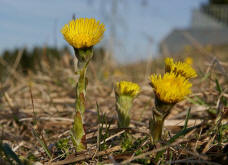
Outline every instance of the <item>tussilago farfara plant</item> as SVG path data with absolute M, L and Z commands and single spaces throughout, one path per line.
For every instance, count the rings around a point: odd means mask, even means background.
M 140 89 L 139 85 L 131 82 L 125 81 L 121 81 L 116 83 L 115 91 L 116 101 L 116 110 L 118 114 L 118 127 L 121 128 L 126 128 L 129 126 L 130 122 L 130 110 L 132 106 L 134 98 L 137 96 L 140 91 Z
M 197 76 L 197 75 L 194 69 L 188 64 L 180 62 L 174 63 L 172 58 L 166 58 L 165 63 L 166 64 L 165 71 L 166 72 L 163 76 L 159 75 L 151 75 L 150 80 L 150 84 L 152 87 L 154 91 L 155 95 L 155 107 L 153 110 L 153 117 L 150 121 L 150 122 L 149 126 L 153 142 L 156 143 L 161 138 L 164 121 L 165 119 L 168 115 L 175 104 L 181 101 L 188 95 L 191 93 L 191 88 L 192 84 L 189 82 L 189 78 L 192 78 Z
M 85 109 L 85 100 L 87 81 L 86 75 L 87 67 L 89 63 L 93 56 L 93 46 L 97 44 L 102 38 L 105 30 L 105 26 L 94 18 L 79 18 L 71 21 L 63 27 L 61 31 L 66 41 L 74 48 L 75 54 L 78 60 L 78 65 L 77 63 L 78 69 L 77 74 L 79 74 L 79 78 L 76 87 L 76 95 L 75 108 L 76 114 L 75 112 L 74 122 L 72 130 L 72 139 L 77 151 L 80 151 L 86 149 L 86 137 L 83 120 L 83 116 Z

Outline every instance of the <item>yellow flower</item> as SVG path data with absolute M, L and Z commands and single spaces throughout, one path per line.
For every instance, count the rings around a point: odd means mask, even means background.
M 78 18 L 76 19 L 71 21 L 63 27 L 61 31 L 64 36 L 65 40 L 72 46 L 75 48 L 83 48 L 90 47 L 96 44 L 102 39 L 104 31 L 105 31 L 105 26 L 94 18 Z
M 186 63 L 190 65 L 194 64 L 193 63 L 193 59 L 190 57 L 186 57 L 185 59 L 185 63 Z
M 134 97 L 139 93 L 140 89 L 139 85 L 138 84 L 126 81 L 119 81 L 121 82 L 117 82 L 116 85 L 116 92 L 120 95 L 124 95 Z
M 166 103 L 176 103 L 184 99 L 185 97 L 186 96 L 191 93 L 191 89 L 190 89 L 192 85 L 189 81 L 180 75 L 176 75 L 175 73 L 165 73 L 163 77 L 160 75 L 151 75 L 150 80 L 151 80 L 151 84 L 154 89 L 154 91 L 159 100 Z
M 178 75 L 180 75 L 186 78 L 187 79 L 196 77 L 197 75 L 195 71 L 192 67 L 192 66 L 185 62 L 175 62 L 174 63 L 173 58 L 166 58 L 165 61 L 165 71 L 168 72 L 172 72 Z

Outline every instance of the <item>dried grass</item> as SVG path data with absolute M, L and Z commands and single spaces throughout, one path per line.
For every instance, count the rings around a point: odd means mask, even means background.
M 199 74 L 198 78 L 193 81 L 193 94 L 187 99 L 175 106 L 172 112 L 165 123 L 165 133 L 160 144 L 152 147 L 149 139 L 143 140 L 148 137 L 149 132 L 148 127 L 148 123 L 151 116 L 151 110 L 153 106 L 153 92 L 146 79 L 144 78 L 155 72 L 163 72 L 162 58 L 147 62 L 140 62 L 121 66 L 111 65 L 107 62 L 102 64 L 94 62 L 90 65 L 88 71 L 89 83 L 87 91 L 87 101 L 85 117 L 87 135 L 88 151 L 81 153 L 74 153 L 72 145 L 69 149 L 69 154 L 63 161 L 60 154 L 55 145 L 61 138 L 70 138 L 69 130 L 72 126 L 74 110 L 74 88 L 77 77 L 74 73 L 74 69 L 71 64 L 73 60 L 71 56 L 62 56 L 64 60 L 57 62 L 53 68 L 48 67 L 48 62 L 43 59 L 43 71 L 37 71 L 37 74 L 31 72 L 26 75 L 16 71 L 21 55 L 19 54 L 15 64 L 13 67 L 7 65 L 4 61 L 0 60 L 1 64 L 5 65 L 10 73 L 5 82 L 0 82 L 0 113 L 1 139 L 3 143 L 9 144 L 14 152 L 22 158 L 48 164 L 58 164 L 81 163 L 84 161 L 89 164 L 93 164 L 98 162 L 118 164 L 117 162 L 124 164 L 132 162 L 142 164 L 150 163 L 175 164 L 182 163 L 197 164 L 226 164 L 228 161 L 227 155 L 228 139 L 228 128 L 219 133 L 221 126 L 227 125 L 228 113 L 228 106 L 223 103 L 228 97 L 227 73 L 223 71 L 228 69 L 228 61 L 221 49 L 215 48 L 212 53 L 217 55 L 215 64 L 215 58 L 210 58 L 206 55 L 201 55 L 202 51 L 194 49 L 190 52 L 184 52 L 183 55 L 191 56 L 194 60 L 194 66 L 197 70 Z M 129 130 L 118 130 L 116 121 L 115 102 L 113 89 L 113 85 L 117 80 L 131 80 L 140 84 L 142 90 L 139 96 L 135 99 L 134 106 L 132 110 L 132 120 Z M 101 113 L 105 113 L 110 126 L 106 139 L 99 144 L 105 145 L 105 149 L 99 151 L 97 147 L 98 130 L 102 127 L 98 123 L 97 116 L 96 103 L 98 103 Z M 121 135 L 126 131 L 131 132 L 136 141 L 142 141 L 138 145 L 134 144 L 123 153 L 122 150 Z M 191 106 L 191 115 L 187 126 L 195 128 L 179 137 L 174 142 L 169 143 L 170 139 L 183 128 L 187 111 Z M 39 134 L 40 138 L 44 140 L 52 154 L 50 159 L 47 155 L 37 139 L 32 132 L 34 130 Z M 218 83 L 222 90 L 218 91 Z M 215 113 L 209 111 L 214 109 Z M 198 52 L 198 56 L 194 55 Z M 221 135 L 223 139 L 219 139 Z

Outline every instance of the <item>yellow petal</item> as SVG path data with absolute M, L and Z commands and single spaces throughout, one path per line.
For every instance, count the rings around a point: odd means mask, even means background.
M 78 18 L 76 19 L 71 21 L 63 27 L 61 31 L 65 39 L 69 44 L 75 48 L 82 48 L 94 46 L 96 44 L 103 38 L 103 34 L 105 30 L 105 28 L 104 24 L 100 23 L 100 22 L 93 18 Z

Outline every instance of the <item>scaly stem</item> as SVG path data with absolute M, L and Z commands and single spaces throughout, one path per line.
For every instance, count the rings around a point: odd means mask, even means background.
M 116 104 L 116 108 L 118 115 L 118 127 L 121 128 L 125 128 L 129 127 L 130 121 L 130 116 L 129 112 L 132 106 L 133 97 L 127 96 L 119 96 L 117 93 L 116 96 L 117 103 Z
M 154 118 L 150 120 L 149 125 L 150 131 L 152 138 L 152 140 L 153 144 L 157 143 L 161 138 L 163 128 L 164 122 L 164 117 L 162 115 L 154 114 L 153 117 Z
M 156 143 L 161 139 L 162 133 L 164 122 L 166 118 L 175 104 L 173 104 L 165 103 L 161 101 L 156 97 L 155 98 L 155 107 L 157 107 L 153 109 L 153 117 L 150 121 L 149 124 L 150 132 L 152 137 L 152 141 L 154 145 Z
M 72 132 L 73 133 L 72 136 L 73 142 L 76 148 L 76 151 L 79 152 L 86 149 L 86 134 L 84 124 L 84 120 L 85 104 L 85 100 L 87 83 L 86 73 L 88 64 L 91 59 L 93 55 L 93 51 L 91 46 L 90 48 L 79 49 L 75 49 L 75 54 L 78 60 L 78 69 L 79 79 L 76 85 L 76 91 L 75 110 L 75 114 L 73 127 Z

